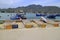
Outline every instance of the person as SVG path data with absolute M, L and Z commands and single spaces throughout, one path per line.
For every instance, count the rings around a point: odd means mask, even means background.
M 47 19 L 42 16 L 41 17 L 40 21 L 45 22 L 43 23 L 47 23 Z

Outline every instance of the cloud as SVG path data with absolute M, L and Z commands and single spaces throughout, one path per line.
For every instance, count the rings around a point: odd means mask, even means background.
M 42 5 L 47 6 L 59 6 L 60 7 L 59 3 L 60 5 L 60 0 L 48 0 L 44 3 L 42 3 Z
M 43 6 L 47 5 L 45 6 L 52 5 L 60 6 L 59 3 L 60 5 L 60 0 L 0 0 L 0 8 L 4 8 L 13 7 L 24 6 L 32 4 L 36 4 L 45 5 Z
M 18 2 L 22 0 L 0 0 L 0 4 L 13 4 Z
M 20 1 L 22 0 L 0 0 L 0 8 L 5 8 L 14 7 L 14 5 Z

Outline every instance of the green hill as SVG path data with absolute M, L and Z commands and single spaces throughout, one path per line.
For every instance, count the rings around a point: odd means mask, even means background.
M 18 13 L 20 10 L 23 10 L 23 12 L 28 12 L 37 13 L 35 12 L 44 13 L 60 13 L 60 7 L 54 6 L 45 6 L 32 4 L 33 5 L 30 5 L 23 7 L 12 8 L 4 9 L 0 9 L 1 13 L 2 12 L 15 13 L 18 9 Z

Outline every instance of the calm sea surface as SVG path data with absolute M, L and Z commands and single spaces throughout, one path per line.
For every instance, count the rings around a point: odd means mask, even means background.
M 16 15 L 16 13 L 0 13 L 0 20 L 10 20 L 10 17 L 12 17 Z M 36 16 L 36 14 L 32 13 L 26 13 L 26 15 L 24 15 L 28 18 L 26 19 L 40 19 L 40 16 Z M 56 17 L 56 20 L 60 20 L 60 17 Z M 45 16 L 45 18 L 46 18 L 46 17 Z

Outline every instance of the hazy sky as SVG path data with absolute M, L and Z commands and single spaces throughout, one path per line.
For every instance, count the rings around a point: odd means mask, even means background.
M 60 7 L 60 0 L 0 0 L 0 8 L 7 8 L 12 7 L 10 8 L 21 6 L 26 6 L 32 4 L 39 4 L 45 6 L 56 6 Z

